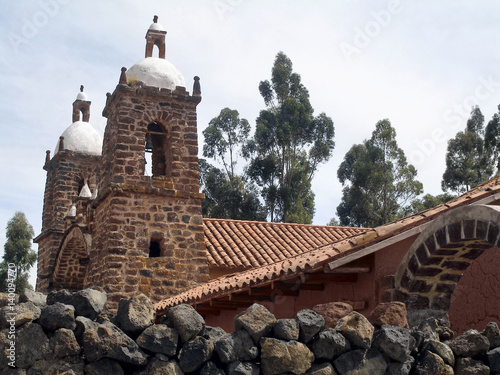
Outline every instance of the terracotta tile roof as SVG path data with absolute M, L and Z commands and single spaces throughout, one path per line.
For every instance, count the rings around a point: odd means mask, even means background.
M 369 229 L 334 226 L 324 226 L 284 223 L 276 223 L 203 218 L 205 233 L 205 241 L 208 254 L 209 266 L 230 267 L 257 267 L 278 262 L 339 240 L 367 231 Z
M 345 238 L 316 249 L 296 255 L 290 258 L 235 274 L 221 277 L 187 291 L 183 293 L 160 302 L 155 305 L 158 315 L 162 314 L 170 307 L 182 303 L 199 304 L 253 287 L 261 287 L 276 281 L 280 281 L 295 277 L 303 273 L 321 269 L 328 263 L 339 258 L 356 252 L 383 240 L 411 229 L 429 221 L 453 208 L 470 204 L 500 192 L 500 177 L 495 177 L 461 196 L 446 203 L 373 229 L 366 230 L 349 238 Z

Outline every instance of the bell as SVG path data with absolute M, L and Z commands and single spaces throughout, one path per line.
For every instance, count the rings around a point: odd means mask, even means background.
M 154 147 L 152 143 L 151 134 L 149 133 L 147 133 L 146 140 L 145 148 L 145 152 L 153 153 L 152 152 L 154 151 Z

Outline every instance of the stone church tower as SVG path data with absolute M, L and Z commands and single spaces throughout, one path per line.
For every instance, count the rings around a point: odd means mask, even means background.
M 57 173 L 48 169 L 45 200 L 43 233 L 37 239 L 40 247 L 37 289 L 43 291 L 58 288 L 78 289 L 83 287 L 100 286 L 104 288 L 113 307 L 122 298 L 141 292 L 158 301 L 208 281 L 208 268 L 205 249 L 201 205 L 204 195 L 199 193 L 199 179 L 196 108 L 201 99 L 199 79 L 195 77 L 192 96 L 187 92 L 183 76 L 165 57 L 165 31 L 156 18 L 146 34 L 146 57 L 126 71 L 123 67 L 118 86 L 112 94 L 108 93 L 103 115 L 108 119 L 102 146 L 102 156 L 87 156 L 95 163 L 86 169 L 86 165 L 64 168 L 72 176 L 94 176 L 83 180 L 91 182 L 93 195 L 89 198 L 79 198 L 76 183 L 62 195 L 54 179 Z M 67 271 L 70 267 L 64 255 L 73 255 L 72 261 L 78 263 L 78 284 Z M 73 203 L 78 213 L 73 217 L 64 216 Z M 54 207 L 59 207 L 57 224 L 52 218 Z M 66 198 L 56 202 L 48 198 L 55 194 Z M 48 165 L 56 164 L 57 153 Z M 157 48 L 159 57 L 152 57 Z M 82 104 L 80 111 L 86 113 Z

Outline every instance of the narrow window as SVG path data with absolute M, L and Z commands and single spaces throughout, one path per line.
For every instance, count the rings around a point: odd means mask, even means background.
M 150 258 L 159 257 L 161 256 L 161 250 L 160 245 L 158 241 L 151 240 L 149 248 L 149 256 Z
M 145 142 L 145 175 L 154 177 L 159 176 L 166 176 L 169 169 L 167 165 L 168 161 L 168 152 L 170 152 L 167 142 L 167 135 L 162 125 L 157 123 L 153 123 L 148 126 Z

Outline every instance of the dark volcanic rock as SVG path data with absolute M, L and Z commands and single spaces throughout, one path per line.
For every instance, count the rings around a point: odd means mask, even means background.
M 182 341 L 185 342 L 193 338 L 199 334 L 202 330 L 205 325 L 205 323 L 202 317 L 192 306 L 186 304 L 182 304 L 173 307 L 167 310 L 166 314 L 169 322 L 175 327 L 178 332 L 180 336 Z
M 331 361 L 338 356 L 350 350 L 351 349 L 349 341 L 341 334 L 333 329 L 325 329 L 320 332 L 316 337 L 312 343 L 311 348 L 316 360 L 324 360 Z
M 40 317 L 38 320 L 39 324 L 43 326 L 46 330 L 54 331 L 60 328 L 66 328 L 73 331 L 76 327 L 74 312 L 74 307 L 70 305 L 66 305 L 58 302 L 47 306 L 42 309 Z
M 261 352 L 261 367 L 264 375 L 270 375 L 286 373 L 299 374 L 304 374 L 307 370 L 311 368 L 314 357 L 313 353 L 303 343 L 295 341 L 287 341 L 264 337 L 260 340 Z
M 154 353 L 162 353 L 172 357 L 176 355 L 179 338 L 178 332 L 175 328 L 171 328 L 163 324 L 159 324 L 148 327 L 144 330 L 136 340 L 136 342 L 141 348 Z
M 153 304 L 145 294 L 140 294 L 129 299 L 124 299 L 120 300 L 117 312 L 116 323 L 124 332 L 134 337 L 138 335 L 148 327 L 154 324 L 156 313 Z
M 214 345 L 211 341 L 204 338 L 204 337 L 199 336 L 185 343 L 179 353 L 179 364 L 182 371 L 187 372 L 193 372 L 200 368 L 203 364 L 211 358 L 214 349 Z
M 225 335 L 218 340 L 215 344 L 215 349 L 220 359 L 224 363 L 229 363 L 237 361 L 249 361 L 258 357 L 258 349 L 255 345 L 249 333 L 244 330 L 240 330 Z
M 297 313 L 296 318 L 299 324 L 300 328 L 300 332 L 299 337 L 301 342 L 307 343 L 321 330 L 325 328 L 325 322 L 324 317 L 312 310 L 308 309 L 303 309 Z
M 275 316 L 267 310 L 264 306 L 257 304 L 253 304 L 245 311 L 239 314 L 234 318 L 234 322 L 236 330 L 245 329 L 250 335 L 256 344 L 259 342 L 260 338 L 269 334 L 276 320 Z

